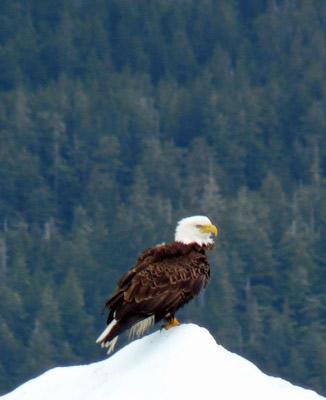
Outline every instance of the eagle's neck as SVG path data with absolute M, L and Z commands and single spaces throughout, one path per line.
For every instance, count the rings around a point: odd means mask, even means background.
M 178 249 L 184 254 L 188 253 L 189 251 L 193 249 L 198 252 L 201 253 L 206 254 L 204 253 L 208 250 L 212 250 L 214 248 L 215 244 L 215 243 L 200 245 L 199 244 L 194 242 L 187 244 L 183 243 L 179 241 L 175 241 L 170 243 L 172 244 L 170 245 L 178 244 Z
M 193 247 L 198 251 L 204 253 L 205 253 L 206 250 L 212 250 L 214 246 L 214 243 L 212 243 L 200 245 L 196 243 L 191 243 L 193 244 L 189 244 Z
M 198 229 L 194 230 L 184 229 L 180 229 L 180 227 L 178 227 L 175 234 L 175 241 L 180 242 L 184 244 L 192 244 L 196 243 L 199 246 L 213 246 L 214 242 L 209 233 L 203 233 L 198 231 Z

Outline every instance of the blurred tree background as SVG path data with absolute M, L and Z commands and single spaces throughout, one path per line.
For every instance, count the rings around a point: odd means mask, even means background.
M 325 371 L 326 163 L 326 3 L 322 0 L 231 0 L 93 0 L 58 0 L 55 5 L 49 0 L 2 0 L 0 4 L 0 341 L 0 390 L 2 394 L 54 365 L 69 365 L 94 361 L 107 356 L 94 343 L 105 322 L 99 315 L 103 302 L 114 288 L 120 275 L 129 269 L 139 252 L 159 242 L 172 240 L 176 222 L 184 216 L 204 213 L 221 229 L 215 252 L 210 255 L 212 270 L 211 284 L 202 296 L 184 309 L 180 318 L 206 326 L 219 343 L 253 361 L 265 372 L 326 394 Z

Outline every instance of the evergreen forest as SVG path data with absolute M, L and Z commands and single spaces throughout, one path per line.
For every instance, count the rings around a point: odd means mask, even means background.
M 40 0 L 0 0 L 0 394 L 5 392 L 52 367 L 93 362 L 105 358 L 106 354 L 94 341 L 105 325 L 105 317 L 99 315 L 103 304 L 114 289 L 120 276 L 128 270 L 142 251 L 156 244 L 172 241 L 177 221 L 186 216 L 205 213 L 221 232 L 210 255 L 212 281 L 204 293 L 178 313 L 180 321 L 196 323 L 209 329 L 218 343 L 252 361 L 263 371 L 326 395 L 326 287 L 326 4 L 324 0 Z

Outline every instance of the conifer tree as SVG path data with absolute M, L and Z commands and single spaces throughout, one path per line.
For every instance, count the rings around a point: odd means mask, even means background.
M 95 346 L 93 346 L 92 337 L 96 337 L 93 326 L 93 317 L 87 314 L 84 308 L 84 296 L 74 269 L 71 267 L 68 271 L 65 279 L 60 288 L 59 295 L 59 307 L 62 323 L 62 327 L 65 337 L 69 343 L 73 351 L 76 361 L 80 359 L 81 356 L 85 357 L 94 354 Z

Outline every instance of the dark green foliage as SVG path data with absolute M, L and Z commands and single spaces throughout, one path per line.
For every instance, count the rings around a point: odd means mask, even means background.
M 325 8 L 322 1 L 162 1 L 133 0 L 57 1 L 55 8 L 50 0 L 4 1 L 0 1 L 0 341 L 0 391 L 5 392 L 52 366 L 94 361 L 106 356 L 94 343 L 105 322 L 99 314 L 105 298 L 113 291 L 119 278 L 133 263 L 141 251 L 159 242 L 171 240 L 177 219 L 193 214 L 206 213 L 221 229 L 215 252 L 211 253 L 212 279 L 205 293 L 182 310 L 180 318 L 207 326 L 218 342 L 252 360 L 263 370 L 325 394 L 325 277 L 326 195 Z

